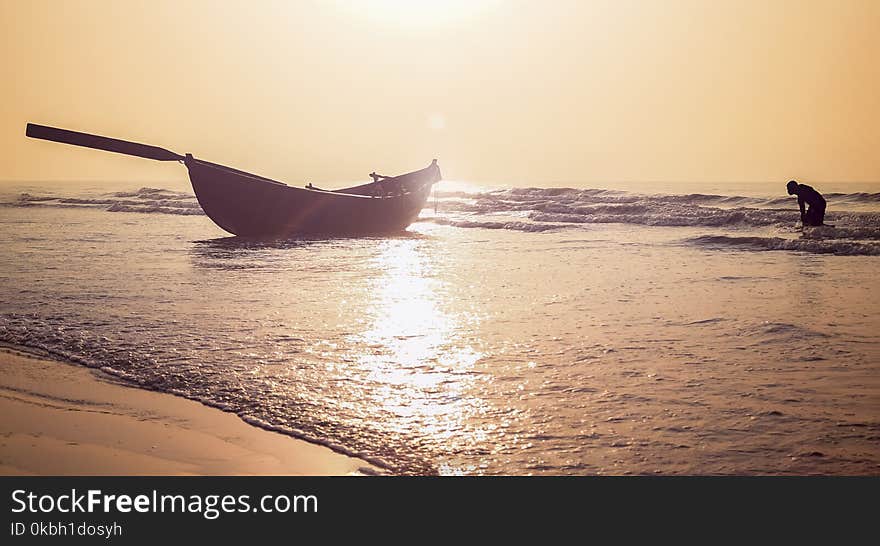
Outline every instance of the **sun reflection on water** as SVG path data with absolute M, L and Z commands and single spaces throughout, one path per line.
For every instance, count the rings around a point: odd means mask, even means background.
M 455 313 L 445 300 L 446 288 L 437 267 L 438 258 L 428 252 L 424 241 L 392 239 L 381 242 L 382 248 L 373 263 L 377 272 L 370 294 L 370 313 L 363 331 L 356 336 L 356 345 L 362 348 L 357 358 L 362 367 L 369 370 L 367 380 L 374 385 L 375 402 L 378 409 L 388 417 L 383 424 L 390 432 L 409 433 L 418 430 L 435 438 L 451 438 L 466 431 L 468 417 L 481 411 L 481 401 L 471 394 L 471 386 L 478 379 L 473 367 L 483 354 L 461 341 L 456 336 L 475 319 L 463 313 Z

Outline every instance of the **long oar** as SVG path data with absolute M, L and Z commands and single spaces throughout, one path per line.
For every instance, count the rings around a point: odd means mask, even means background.
M 162 161 L 180 161 L 186 158 L 171 151 L 158 147 L 111 138 L 52 127 L 28 123 L 25 136 L 46 140 L 86 147 L 135 156 Z

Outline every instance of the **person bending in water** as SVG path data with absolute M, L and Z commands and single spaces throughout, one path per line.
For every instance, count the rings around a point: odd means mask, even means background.
M 803 184 L 799 184 L 793 180 L 788 182 L 787 189 L 789 195 L 797 195 L 802 224 L 804 226 L 819 226 L 823 225 L 824 218 L 826 207 L 826 202 L 822 195 L 810 186 Z M 809 208 L 805 211 L 805 204 L 809 204 Z

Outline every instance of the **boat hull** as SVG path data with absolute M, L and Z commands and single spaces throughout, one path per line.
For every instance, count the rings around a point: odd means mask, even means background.
M 272 180 L 187 156 L 185 162 L 195 194 L 206 215 L 224 230 L 238 236 L 253 238 L 287 238 L 299 235 L 368 235 L 403 231 L 415 220 L 426 203 L 434 183 L 440 180 L 440 171 L 435 162 L 425 169 L 372 183 L 335 191 L 292 187 Z M 393 185 L 399 191 L 393 196 L 376 195 Z

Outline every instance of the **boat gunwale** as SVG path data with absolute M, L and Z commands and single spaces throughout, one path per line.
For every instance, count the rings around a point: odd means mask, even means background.
M 371 185 L 376 183 L 362 184 L 338 190 L 328 190 L 317 188 L 302 188 L 294 186 L 258 175 L 223 165 L 196 158 L 190 154 L 187 153 L 183 163 L 189 168 L 191 164 L 197 164 L 218 170 L 225 171 L 240 176 L 253 182 L 263 182 L 273 184 L 288 189 L 337 196 L 372 200 L 377 198 L 385 200 L 406 197 L 416 192 L 410 192 L 400 195 L 379 197 L 368 195 L 349 193 L 345 193 L 345 191 Z M 392 180 L 417 173 L 426 169 L 420 169 L 418 170 L 391 177 L 383 178 L 381 182 Z

